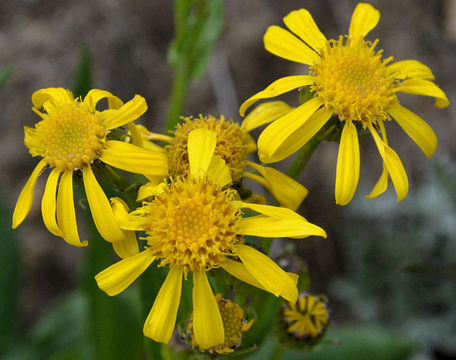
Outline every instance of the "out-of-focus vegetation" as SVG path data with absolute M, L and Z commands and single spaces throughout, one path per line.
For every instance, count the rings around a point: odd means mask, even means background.
M 387 196 L 372 205 L 362 200 L 356 203 L 345 217 L 346 223 L 342 252 L 347 264 L 347 276 L 333 284 L 335 291 L 358 317 L 368 323 L 374 322 L 399 330 L 419 343 L 424 351 L 431 353 L 436 349 L 453 354 L 456 349 L 456 260 L 455 256 L 456 242 L 456 199 L 455 195 L 456 183 L 456 164 L 446 158 L 434 159 L 426 173 L 426 179 L 421 187 L 410 194 L 405 202 L 397 205 L 391 196 Z

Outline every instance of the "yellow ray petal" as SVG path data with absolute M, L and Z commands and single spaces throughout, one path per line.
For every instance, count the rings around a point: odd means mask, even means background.
M 325 107 L 317 111 L 322 104 L 322 100 L 318 98 L 313 98 L 273 123 L 268 126 L 261 134 L 258 140 L 258 152 L 261 161 L 265 163 L 277 162 L 291 155 L 299 149 L 312 138 L 328 120 L 333 113 Z
M 388 184 L 388 180 L 389 176 L 387 168 L 385 163 L 383 160 L 383 168 L 382 173 L 379 179 L 370 194 L 364 197 L 369 199 L 374 198 L 380 195 L 386 191 Z M 387 139 L 387 137 L 385 127 L 383 121 L 378 121 L 379 126 L 382 134 L 383 140 L 385 144 L 388 144 Z
M 422 63 L 416 60 L 401 60 L 403 61 L 398 61 L 391 64 L 387 68 L 390 72 L 395 74 L 395 78 L 400 79 L 412 78 L 416 78 L 428 80 L 434 80 L 435 78 L 430 68 Z
M 41 144 L 39 139 L 36 135 L 36 129 L 31 127 L 24 126 L 24 143 L 29 149 L 30 152 L 31 148 L 39 148 Z
M 421 118 L 409 110 L 396 103 L 387 110 L 390 114 L 410 137 L 420 148 L 428 158 L 434 154 L 438 141 L 436 135 L 430 126 Z
M 145 150 L 166 153 L 166 150 L 158 145 L 150 141 L 146 140 L 143 139 L 143 145 L 142 145 Z
M 131 172 L 149 175 L 159 175 L 166 176 L 168 173 L 168 165 L 166 155 L 160 152 L 148 151 L 128 143 L 122 142 L 123 141 L 110 140 L 105 143 L 106 148 L 103 151 L 100 160 L 114 167 Z
M 295 89 L 313 84 L 313 77 L 308 75 L 301 75 L 297 76 L 290 76 L 281 78 L 275 81 L 263 90 L 254 95 L 245 101 L 241 106 L 239 111 L 241 116 L 244 116 L 246 111 L 252 104 L 261 99 L 269 98 L 277 96 Z M 284 102 L 273 102 L 276 104 L 261 106 L 252 111 L 255 112 L 249 120 L 245 119 L 246 124 L 243 124 L 243 129 L 247 131 L 246 129 L 252 129 L 268 122 L 268 113 L 262 115 L 266 116 L 257 118 L 261 112 L 269 110 L 272 112 L 272 117 L 278 118 L 281 113 L 287 114 L 291 110 Z M 268 105 L 272 103 L 264 103 Z
M 139 250 L 138 242 L 134 231 L 124 231 L 125 239 L 120 241 L 114 242 L 112 244 L 115 252 L 120 258 L 125 259 L 138 254 Z
M 258 127 L 276 120 L 285 115 L 294 109 L 294 108 L 282 101 L 272 101 L 263 103 L 254 108 L 244 119 L 242 123 L 241 127 L 243 131 L 248 132 Z M 243 104 L 247 104 L 247 107 L 250 106 L 247 102 L 248 100 Z
M 144 140 L 155 141 L 162 141 L 167 143 L 171 143 L 173 139 L 173 137 L 157 133 L 154 133 L 150 131 L 144 126 L 140 124 L 137 124 L 136 126 L 138 130 L 141 134 Z
M 243 138 L 243 143 L 246 147 L 248 155 L 249 154 L 257 151 L 257 148 L 255 140 L 252 137 L 249 133 L 245 132 L 244 131 Z
M 144 148 L 144 142 L 141 134 L 135 123 L 132 121 L 133 122 L 129 122 L 128 125 L 129 132 L 131 135 L 131 143 L 136 146 L 142 148 Z M 161 153 L 161 148 L 160 151 Z
M 180 268 L 171 268 L 155 300 L 152 308 L 145 322 L 143 330 L 144 335 L 158 342 L 164 343 L 168 343 L 174 330 L 177 314 L 179 304 L 181 295 L 183 270 Z
M 380 177 L 372 190 L 370 194 L 365 196 L 366 199 L 372 199 L 384 193 L 388 187 L 388 179 L 389 177 L 388 170 L 384 161 L 383 162 L 383 168 L 382 173 Z M 388 145 L 388 140 L 386 136 L 385 123 L 384 125 L 383 121 L 378 121 L 378 124 L 380 128 L 380 130 L 382 134 L 383 140 L 386 145 Z
M 110 198 L 110 202 L 112 207 L 113 214 L 117 214 L 128 215 L 129 207 L 128 205 L 125 201 L 118 197 L 113 197 L 115 198 Z
M 42 199 L 41 206 L 42 215 L 44 224 L 50 232 L 56 236 L 63 237 L 63 233 L 59 228 L 57 224 L 56 217 L 56 203 L 57 185 L 59 177 L 61 173 L 60 169 L 54 168 L 51 172 L 48 178 L 45 189 Z
M 133 256 L 139 253 L 139 248 L 137 239 L 135 231 L 125 230 L 127 231 L 123 231 L 125 238 L 124 240 L 113 243 L 113 248 L 117 255 L 123 259 L 128 257 Z M 116 214 L 120 214 L 124 216 L 128 216 L 128 206 L 122 199 L 118 198 L 111 198 L 110 200 L 112 207 L 113 214 L 117 221 Z
M 118 211 L 117 207 L 113 207 L 113 214 L 117 224 L 121 229 L 131 231 L 137 231 L 146 230 L 144 228 L 148 221 L 144 216 L 140 216 L 137 212 L 142 210 L 142 208 L 137 209 L 137 210 L 130 213 L 126 213 L 122 211 Z M 116 200 L 112 198 L 110 203 L 115 203 Z
M 255 193 L 253 193 L 247 198 L 243 200 L 247 203 L 249 203 L 265 205 L 267 204 L 267 200 L 265 196 Z
M 269 26 L 263 38 L 265 49 L 273 54 L 288 60 L 309 65 L 311 65 L 318 59 L 319 55 L 310 48 L 303 42 L 286 30 L 277 26 Z
M 208 129 L 204 129 L 197 129 L 190 132 L 188 138 L 188 154 L 191 177 L 195 179 L 199 179 L 205 176 L 213 156 L 216 144 L 217 134 L 213 131 Z
M 86 240 L 82 242 L 80 240 L 77 227 L 74 203 L 73 194 L 73 171 L 66 171 L 62 173 L 58 189 L 57 198 L 57 219 L 58 227 L 62 232 L 64 236 L 64 240 L 70 244 L 78 247 L 87 246 L 88 242 Z
M 230 171 L 225 161 L 220 156 L 214 155 L 212 158 L 207 171 L 207 178 L 214 183 L 222 187 L 226 186 L 232 182 L 232 177 L 231 179 Z
M 290 218 L 301 219 L 305 220 L 305 218 L 293 211 L 288 208 L 281 207 L 261 204 L 254 203 L 250 203 L 239 201 L 233 201 L 233 205 L 242 208 L 247 208 L 257 212 L 271 217 L 282 218 Z
M 286 237 L 303 238 L 312 235 L 326 237 L 326 234 L 324 230 L 318 226 L 311 223 L 303 219 L 291 218 L 284 218 L 270 217 L 262 215 L 259 215 L 240 219 L 238 223 L 238 234 L 242 235 L 246 235 L 266 237 Z
M 434 83 L 428 80 L 413 78 L 415 79 L 408 79 L 399 84 L 397 91 L 424 96 L 435 97 L 435 106 L 439 108 L 443 108 L 448 107 L 450 103 L 445 93 Z
M 125 230 L 136 231 L 143 230 L 144 219 L 133 212 L 129 213 L 121 209 L 121 207 L 117 204 L 120 199 L 118 198 L 111 198 L 110 200 L 112 207 L 112 212 L 117 223 L 121 229 Z
M 289 208 L 292 210 L 296 210 L 300 205 L 309 192 L 303 185 L 281 172 L 271 167 L 264 167 L 249 161 L 246 164 L 263 176 L 265 182 L 261 182 L 273 195 L 278 200 L 281 205 Z
M 136 95 L 133 99 L 129 101 L 117 110 L 110 110 L 104 111 L 100 114 L 103 118 L 105 125 L 108 129 L 113 129 L 124 125 L 128 123 L 137 119 L 147 111 L 147 105 L 145 100 L 141 95 Z
M 336 204 L 341 205 L 345 205 L 350 202 L 354 195 L 359 181 L 360 163 L 360 156 L 358 136 L 356 126 L 350 121 L 349 123 L 345 123 L 341 137 L 337 162 L 336 179 L 335 192 Z
M 249 246 L 243 245 L 239 245 L 236 252 L 249 273 L 268 291 L 277 296 L 281 296 L 292 303 L 296 302 L 298 295 L 297 286 L 290 276 L 267 256 Z
M 193 289 L 192 293 L 193 299 L 193 323 L 195 338 L 198 345 L 201 349 L 207 349 L 223 343 L 225 338 L 223 323 L 217 303 L 212 291 L 205 272 L 195 271 L 193 273 Z
M 89 91 L 84 99 L 84 103 L 86 103 L 90 109 L 95 110 L 97 104 L 101 99 L 106 98 L 107 98 L 110 103 L 110 104 L 109 108 L 113 109 L 117 109 L 121 107 L 123 103 L 120 99 L 109 92 L 104 90 L 94 89 L 93 89 Z
M 295 211 L 297 210 L 302 202 L 306 197 L 308 193 L 308 189 L 300 183 L 283 173 L 271 167 L 264 167 L 264 172 L 263 176 L 269 185 L 269 189 L 273 195 L 279 202 L 283 206 L 287 207 Z
M 72 93 L 68 90 L 63 88 L 48 88 L 42 89 L 37 91 L 32 94 L 32 104 L 38 109 L 45 107 L 46 109 L 45 103 L 50 102 L 54 107 L 60 104 L 71 103 L 73 102 L 73 97 Z
M 235 261 L 228 258 L 225 258 L 224 262 L 220 266 L 231 275 L 246 283 L 265 291 L 269 291 L 261 285 L 248 271 L 244 264 L 238 261 Z M 297 274 L 286 272 L 294 282 L 296 284 L 297 284 L 299 277 Z
M 377 25 L 380 18 L 380 12 L 371 5 L 366 3 L 359 3 L 356 7 L 354 11 L 352 16 L 349 30 L 349 34 L 350 38 L 355 40 L 359 37 L 363 38 Z
M 124 104 L 122 100 L 119 98 L 115 96 L 111 96 L 107 98 L 108 102 L 108 109 L 112 109 L 117 110 L 121 108 Z
M 365 198 L 370 199 L 374 198 L 380 195 L 386 191 L 388 183 L 388 173 L 387 169 L 385 165 L 383 165 L 383 170 L 381 175 L 379 179 L 373 189 L 369 195 L 365 196 Z
M 301 9 L 290 12 L 283 20 L 286 25 L 291 31 L 297 35 L 311 47 L 318 52 L 326 46 L 327 42 L 326 38 L 319 29 L 314 20 L 310 12 L 304 9 Z
M 295 284 L 296 286 L 297 284 L 299 279 L 299 275 L 294 273 L 288 272 L 287 273 Z
M 409 185 L 407 175 L 400 159 L 396 152 L 383 142 L 376 131 L 371 124 L 368 124 L 368 127 L 373 137 L 379 151 L 379 152 L 383 159 L 388 172 L 390 175 L 397 194 L 398 200 L 399 201 L 403 200 L 406 196 L 408 192 Z
M 14 229 L 19 226 L 28 214 L 32 206 L 33 202 L 34 190 L 38 176 L 39 176 L 47 164 L 43 159 L 37 165 L 33 171 L 24 187 L 21 192 L 19 196 L 14 210 L 12 222 L 12 228 Z
M 235 261 L 228 258 L 225 258 L 224 262 L 220 265 L 223 269 L 233 276 L 246 283 L 263 290 L 267 291 L 267 289 L 260 284 L 248 271 L 245 266 L 245 265 L 238 261 Z
M 83 176 L 84 186 L 94 222 L 99 233 L 104 239 L 110 242 L 125 241 L 125 236 L 123 232 L 117 224 L 110 204 L 104 192 L 98 183 L 94 175 L 90 166 L 85 166 L 83 169 Z
M 161 193 L 169 186 L 166 183 L 162 182 L 157 185 L 153 182 L 149 182 L 139 188 L 137 197 L 136 201 L 140 202 L 150 197 L 159 195 Z
M 148 268 L 155 258 L 150 251 L 146 249 L 137 255 L 130 257 L 118 262 L 99 273 L 94 277 L 100 289 L 107 293 L 110 297 L 119 294 L 131 284 Z

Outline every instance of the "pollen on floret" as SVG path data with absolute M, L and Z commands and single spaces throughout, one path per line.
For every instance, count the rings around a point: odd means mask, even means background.
M 239 125 L 231 120 L 226 120 L 223 115 L 218 119 L 210 115 L 203 117 L 200 113 L 199 118 L 188 117 L 182 118 L 184 123 L 178 124 L 174 132 L 174 136 L 169 146 L 167 146 L 170 170 L 171 176 L 184 176 L 189 173 L 189 166 L 187 148 L 189 132 L 193 130 L 202 128 L 212 130 L 217 133 L 217 141 L 214 155 L 220 156 L 226 163 L 230 170 L 230 174 L 234 182 L 238 181 L 241 177 L 247 161 L 248 149 L 244 141 L 244 134 Z
M 90 164 L 98 155 L 103 146 L 104 139 L 106 135 L 106 131 L 103 125 L 103 120 L 98 116 L 90 111 L 85 104 L 75 100 L 73 103 L 63 104 L 58 107 L 53 108 L 51 112 L 47 114 L 40 114 L 44 118 L 33 128 L 27 128 L 25 145 L 29 147 L 30 153 L 34 156 L 41 156 L 52 167 L 58 168 L 63 171 L 74 170 L 80 168 L 85 164 Z
M 337 40 L 328 41 L 326 48 L 322 51 L 321 57 L 311 68 L 311 73 L 314 77 L 314 84 L 311 89 L 324 101 L 325 106 L 332 110 L 343 121 L 375 122 L 379 120 L 389 120 L 390 118 L 385 109 L 397 102 L 395 81 L 393 75 L 387 71 L 386 66 L 393 58 L 382 59 L 382 50 L 376 52 L 375 47 L 378 40 L 373 43 L 359 39 L 355 41 L 342 37 Z
M 242 309 L 239 305 L 227 299 L 223 298 L 221 294 L 217 293 L 215 297 L 221 316 L 223 324 L 225 336 L 225 340 L 223 344 L 218 345 L 204 351 L 211 353 L 225 354 L 233 352 L 235 348 L 239 347 L 241 345 L 242 333 L 250 329 L 253 324 L 253 319 L 248 322 L 245 319 L 244 311 Z M 193 329 L 193 322 L 190 318 L 187 329 L 194 347 L 199 347 L 195 339 Z
M 147 243 L 154 255 L 161 259 L 160 266 L 180 267 L 184 269 L 186 275 L 190 271 L 205 271 L 219 267 L 225 256 L 233 255 L 236 245 L 242 243 L 242 238 L 237 236 L 237 223 L 241 216 L 240 209 L 234 206 L 232 201 L 235 195 L 233 190 L 222 191 L 218 186 L 204 180 L 194 180 L 190 178 L 177 178 L 150 202 L 146 203 L 141 210 L 146 224 L 145 226 Z
M 299 296 L 296 304 L 288 303 L 284 308 L 281 315 L 281 320 L 284 325 L 285 332 L 295 340 L 312 343 L 322 336 L 329 322 L 329 313 L 325 299 L 321 297 L 308 294 L 303 294 Z

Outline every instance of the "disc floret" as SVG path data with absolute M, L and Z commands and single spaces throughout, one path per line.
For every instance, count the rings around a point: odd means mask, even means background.
M 211 115 L 205 116 L 199 115 L 199 118 L 187 117 L 183 118 L 183 123 L 177 125 L 171 143 L 167 148 L 170 167 L 170 174 L 174 176 L 185 176 L 189 172 L 188 154 L 187 150 L 188 138 L 190 131 L 197 129 L 208 129 L 214 131 L 217 135 L 217 141 L 214 154 L 221 157 L 226 163 L 230 171 L 231 176 L 234 182 L 238 181 L 241 177 L 247 161 L 248 149 L 244 141 L 245 134 L 241 129 L 240 125 L 230 120 L 226 120 L 223 115 L 218 119 Z
M 90 164 L 97 157 L 99 152 L 102 148 L 107 131 L 103 125 L 103 120 L 98 116 L 89 110 L 85 104 L 76 100 L 71 103 L 66 103 L 54 108 L 47 114 L 39 114 L 44 118 L 35 127 L 28 130 L 32 138 L 25 142 L 29 149 L 30 153 L 35 156 L 39 154 L 52 167 L 57 168 L 62 171 L 81 169 L 84 164 Z
M 327 43 L 326 48 L 322 51 L 320 59 L 311 67 L 311 73 L 314 77 L 314 83 L 311 87 L 324 102 L 325 106 L 332 110 L 342 120 L 369 122 L 374 122 L 378 120 L 389 120 L 390 118 L 385 109 L 397 102 L 395 80 L 391 73 L 387 70 L 386 66 L 393 58 L 382 59 L 382 50 L 376 52 L 375 47 L 379 40 L 371 43 L 362 39 L 356 41 L 340 36 L 339 40 L 332 40 Z
M 153 254 L 161 259 L 161 266 L 167 265 L 184 268 L 185 272 L 192 271 L 207 271 L 213 268 L 219 267 L 226 255 L 233 255 L 236 245 L 242 242 L 237 235 L 237 223 L 240 218 L 240 210 L 233 205 L 234 194 L 232 190 L 221 191 L 219 187 L 204 180 L 196 180 L 189 178 L 180 178 L 171 181 L 170 185 L 152 201 L 142 208 L 147 222 L 144 228 L 147 232 L 146 240 Z

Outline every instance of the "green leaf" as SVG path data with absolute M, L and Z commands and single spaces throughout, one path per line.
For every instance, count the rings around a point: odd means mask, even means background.
M 2 247 L 0 253 L 0 263 L 2 268 L 0 272 L 0 341 L 0 358 L 14 345 L 18 334 L 18 313 L 17 308 L 19 276 L 19 257 L 16 237 L 11 228 L 11 215 L 9 211 L 6 207 L 3 201 L 3 196 L 0 199 L 0 231 L 2 235 L 1 241 Z
M 57 359 L 64 358 L 63 356 L 70 353 L 74 355 L 71 359 L 75 360 L 81 358 L 81 339 L 83 335 L 83 321 L 87 303 L 81 293 L 74 293 L 60 302 L 43 318 L 38 323 L 32 330 L 27 343 L 4 358 L 6 360 L 22 360 L 45 359 Z
M 202 75 L 207 65 L 211 48 L 222 29 L 223 25 L 223 4 L 222 0 L 175 0 L 174 14 L 176 36 L 168 51 L 168 60 L 175 69 L 175 77 L 172 90 L 166 126 L 167 130 L 173 130 L 183 112 L 186 100 L 188 84 L 192 79 Z
M 14 69 L 10 66 L 6 66 L 8 67 L 4 67 L 0 72 L 0 88 L 2 87 L 12 72 L 13 70 Z
M 299 360 L 303 359 L 310 360 L 363 360 L 367 359 L 372 360 L 404 360 L 409 359 L 417 344 L 405 337 L 400 336 L 389 329 L 378 327 L 352 326 L 346 326 L 339 328 L 333 328 L 328 331 L 326 338 L 334 340 L 332 344 L 321 344 L 316 347 L 313 352 L 302 352 L 288 349 L 278 358 L 289 360 Z M 267 341 L 262 349 L 249 357 L 249 360 L 269 359 L 277 344 L 273 341 Z
M 79 50 L 78 61 L 77 67 L 75 72 L 74 79 L 73 93 L 75 97 L 85 97 L 92 87 L 91 63 L 89 51 L 87 45 L 82 45 Z
M 261 346 L 267 338 L 273 327 L 275 317 L 280 305 L 280 299 L 273 295 L 251 287 L 249 290 L 253 293 L 250 307 L 255 314 L 254 315 L 255 322 L 252 328 L 243 335 L 242 347 Z M 246 310 L 249 311 L 248 307 Z
M 201 76 L 206 68 L 211 47 L 217 38 L 221 31 L 223 26 L 223 4 L 222 0 L 175 0 L 175 21 L 176 37 L 170 47 L 168 55 L 169 62 L 177 69 L 182 61 L 187 64 L 188 77 L 193 78 Z
M 162 344 L 158 343 L 151 339 L 144 336 L 142 332 L 143 325 L 152 307 L 159 290 L 166 277 L 166 273 L 163 267 L 159 268 L 154 264 L 144 272 L 137 281 L 139 288 L 139 299 L 140 307 L 139 311 L 141 335 L 143 340 L 143 344 L 149 359 L 154 360 L 162 359 Z
M 89 238 L 89 242 L 81 278 L 81 285 L 87 300 L 87 308 L 84 332 L 88 349 L 89 359 L 108 359 L 112 360 L 137 359 L 143 357 L 143 343 L 142 324 L 134 310 L 137 306 L 136 300 L 137 296 L 135 287 L 131 286 L 123 293 L 114 297 L 109 296 L 99 289 L 94 278 L 96 274 L 120 260 L 114 254 L 111 244 L 101 238 L 98 234 L 89 211 L 87 211 Z M 111 194 L 111 190 L 105 188 L 108 198 Z

